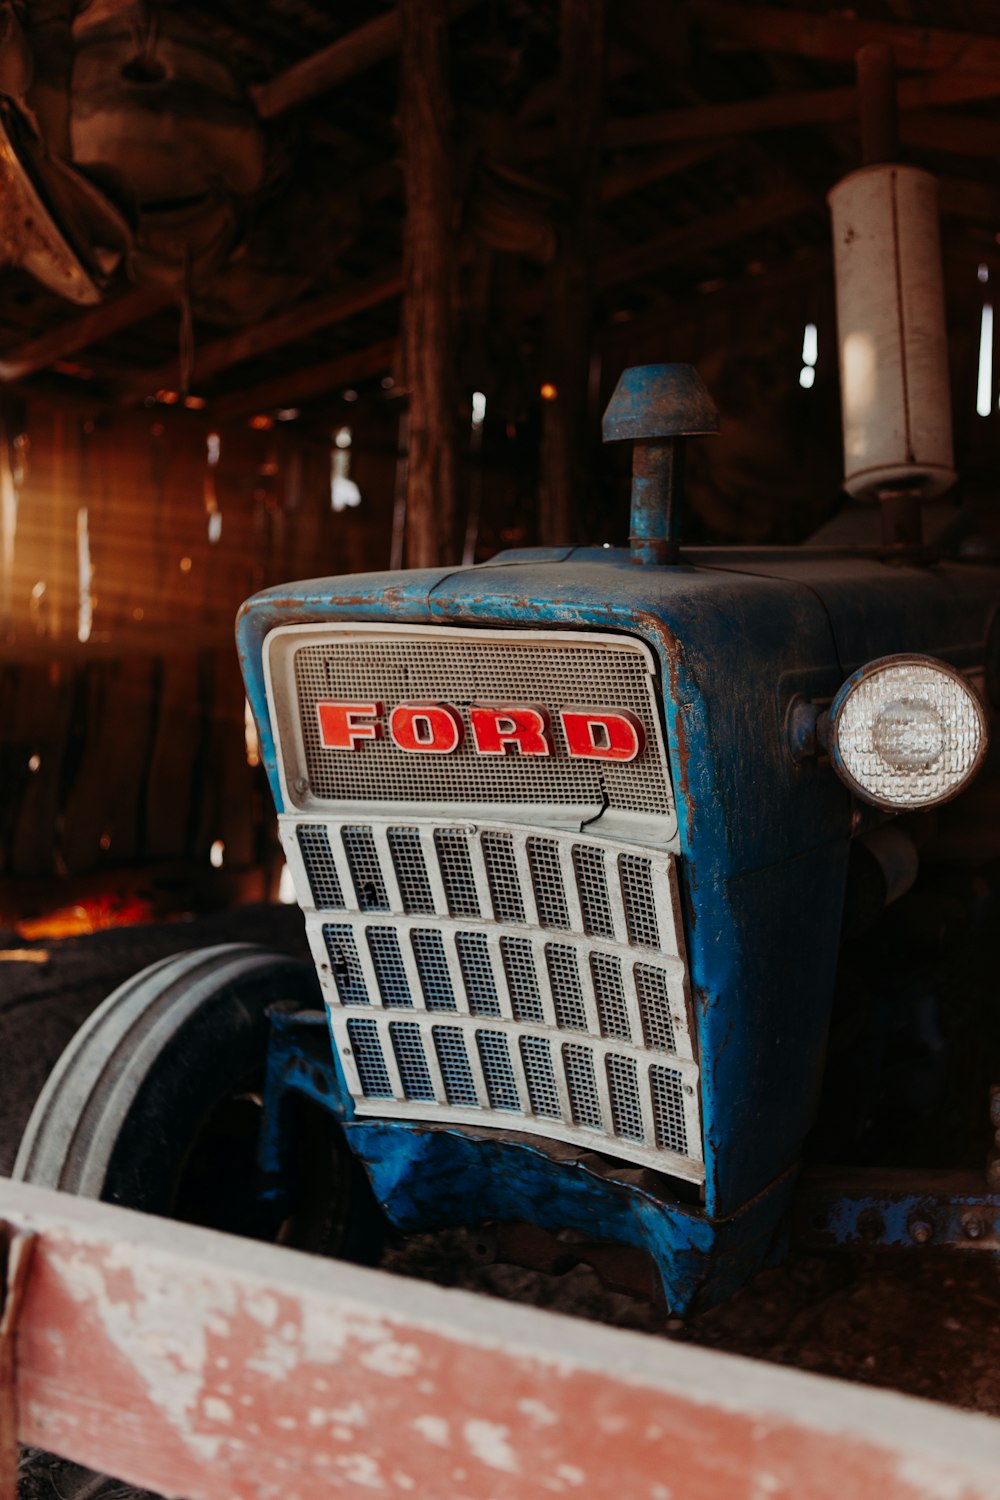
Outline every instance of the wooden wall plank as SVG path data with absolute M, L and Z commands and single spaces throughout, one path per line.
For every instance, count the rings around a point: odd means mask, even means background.
M 17 1388 L 20 1438 L 146 1488 L 195 1500 L 325 1500 L 330 1494 L 427 1496 L 437 1500 L 536 1500 L 581 1494 L 595 1500 L 899 1500 L 999 1500 L 1000 1423 L 906 1397 L 359 1268 L 236 1239 L 7 1181 L 0 1186 L 0 1215 L 15 1228 L 38 1236 L 19 1326 Z

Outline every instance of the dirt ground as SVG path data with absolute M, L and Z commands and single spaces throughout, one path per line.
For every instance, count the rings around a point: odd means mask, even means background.
M 780 1268 L 764 1271 L 726 1305 L 685 1322 L 668 1320 L 638 1299 L 606 1290 L 592 1271 L 580 1267 L 560 1277 L 476 1262 L 464 1231 L 446 1231 L 390 1245 L 382 1261 L 387 1269 L 616 1325 L 915 1395 L 1000 1417 L 1000 1265 L 985 1254 L 929 1259 L 915 1252 L 898 1256 L 829 1257 L 794 1255 Z M 28 945 L 48 951 L 46 963 L 0 962 L 0 1057 L 4 1058 L 0 1108 L 0 1173 L 10 1172 L 22 1128 L 50 1067 L 76 1027 L 113 987 L 142 967 L 167 954 L 214 942 L 255 941 L 305 955 L 301 916 L 296 908 L 256 907 L 190 921 L 113 930 L 55 943 Z M 22 1472 L 22 1500 L 136 1500 L 134 1492 L 45 1455 L 26 1452 Z

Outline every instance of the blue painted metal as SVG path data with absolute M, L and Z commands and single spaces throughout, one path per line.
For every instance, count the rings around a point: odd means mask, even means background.
M 601 429 L 604 441 L 633 440 L 631 501 L 630 544 L 633 561 L 642 566 L 676 563 L 681 526 L 683 451 L 680 440 L 686 435 L 711 434 L 718 432 L 718 412 L 694 367 L 685 364 L 636 366 L 623 371 L 604 416 Z
M 629 367 L 622 373 L 602 420 L 602 436 L 604 441 L 661 439 L 692 435 L 717 433 L 719 426 L 718 411 L 697 371 L 690 364 L 660 364 Z
M 378 1195 L 401 1224 L 440 1222 L 441 1213 L 534 1212 L 580 1216 L 612 1237 L 650 1234 L 676 1306 L 712 1278 L 684 1258 L 693 1253 L 740 1268 L 737 1280 L 749 1275 L 773 1232 L 817 1102 L 836 965 L 849 842 L 858 827 L 856 806 L 830 766 L 817 758 L 796 762 L 789 752 L 786 719 L 795 698 L 831 701 L 849 671 L 874 656 L 921 651 L 965 667 L 981 659 L 1000 595 L 997 569 L 945 561 L 932 569 L 894 567 L 842 552 L 698 549 L 685 552 L 674 569 L 634 569 L 627 551 L 585 548 L 504 554 L 477 568 L 314 580 L 257 595 L 241 611 L 238 635 L 249 695 L 260 726 L 264 760 L 278 800 L 260 657 L 266 633 L 278 624 L 360 620 L 620 631 L 649 643 L 659 663 L 668 750 L 678 810 L 682 897 L 701 1077 L 706 1177 L 704 1210 L 638 1193 L 631 1209 L 606 1207 L 603 1194 L 564 1186 L 583 1168 L 549 1158 L 543 1150 L 471 1132 L 415 1130 L 409 1123 L 347 1123 L 351 1145 L 367 1163 Z M 718 1226 L 707 1242 L 692 1222 Z M 448 1182 L 460 1170 L 462 1187 L 453 1198 Z
M 259 1155 L 264 1180 L 263 1199 L 280 1200 L 291 1175 L 284 1105 L 289 1093 L 302 1094 L 342 1123 L 349 1146 L 364 1165 L 376 1198 L 392 1224 L 402 1231 L 484 1223 L 528 1221 L 554 1231 L 574 1231 L 588 1239 L 635 1247 L 649 1254 L 659 1272 L 668 1306 L 680 1315 L 725 1300 L 745 1279 L 747 1265 L 761 1265 L 779 1246 L 774 1227 L 786 1212 L 796 1174 L 790 1173 L 732 1218 L 713 1222 L 695 1205 L 681 1203 L 664 1192 L 654 1174 L 623 1173 L 595 1155 L 484 1130 L 474 1132 L 357 1118 L 335 1053 L 315 1045 L 326 1034 L 326 1017 L 314 1012 L 285 1013 L 276 1008 L 272 1016 Z
M 960 1248 L 1000 1255 L 1000 1194 L 985 1192 L 983 1179 L 969 1172 L 886 1171 L 870 1169 L 852 1172 L 849 1177 L 838 1171 L 813 1171 L 805 1177 L 796 1203 L 794 1231 L 796 1242 L 806 1249 L 907 1249 Z

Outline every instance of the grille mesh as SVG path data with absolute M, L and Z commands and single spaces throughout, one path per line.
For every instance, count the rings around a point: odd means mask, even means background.
M 389 1026 L 390 1039 L 396 1058 L 405 1097 L 410 1100 L 433 1100 L 435 1096 L 432 1082 L 425 1055 L 419 1026 L 412 1022 L 402 1022 L 392 1021 Z
M 319 909 L 338 909 L 345 906 L 342 891 L 325 826 L 300 824 L 296 831 L 299 846 L 307 872 L 314 905 Z
M 456 1010 L 456 1002 L 447 961 L 442 934 L 436 930 L 415 929 L 411 934 L 415 958 L 426 1006 L 430 1010 Z
M 448 1103 L 453 1106 L 477 1107 L 479 1101 L 462 1031 L 458 1027 L 435 1026 L 432 1031 L 433 1039 Z
M 540 1022 L 544 1020 L 544 1010 L 537 978 L 531 942 L 527 939 L 504 936 L 499 939 L 504 968 L 511 997 L 513 1015 L 516 1020 Z
M 592 845 L 575 845 L 572 854 L 574 870 L 579 891 L 584 930 L 589 934 L 610 938 L 614 938 L 614 929 L 604 865 L 604 851 Z
M 367 939 L 383 1004 L 396 1007 L 411 1007 L 413 1003 L 396 932 L 390 928 L 370 926 L 367 930 Z
M 613 1124 L 616 1134 L 627 1139 L 641 1142 L 644 1138 L 637 1063 L 635 1059 L 612 1055 L 606 1059 Z
M 381 868 L 371 828 L 348 826 L 343 829 L 342 837 L 359 906 L 362 911 L 389 911 L 389 904 Z
M 525 910 L 520 880 L 515 857 L 513 839 L 508 833 L 488 832 L 483 835 L 482 846 L 493 907 L 497 919 L 502 922 L 524 923 L 525 919 Z
M 657 1145 L 683 1153 L 687 1148 L 686 1130 L 683 1100 L 683 1081 L 681 1073 L 655 1064 L 650 1070 L 656 1137 Z
M 571 927 L 559 859 L 559 844 L 553 839 L 528 838 L 527 851 L 539 921 L 543 926 L 564 929 Z
M 617 956 L 595 951 L 590 956 L 601 1034 L 606 1037 L 616 1037 L 631 1042 L 632 1037 L 621 972 L 621 963 Z
M 518 804 L 606 807 L 662 816 L 671 804 L 646 653 L 637 645 L 619 639 L 554 642 L 522 632 L 460 634 L 442 629 L 427 635 L 386 631 L 342 636 L 328 627 L 321 642 L 300 644 L 291 636 L 294 688 L 299 700 L 308 783 L 316 798 L 348 802 Z M 557 711 L 552 716 L 554 754 L 547 758 L 478 755 L 473 747 L 467 713 L 470 704 L 538 703 L 554 710 L 575 704 L 629 710 L 645 727 L 646 746 L 636 760 L 626 764 L 569 758 Z M 323 699 L 384 704 L 385 715 L 400 701 L 446 701 L 459 709 L 466 721 L 464 742 L 450 755 L 410 755 L 400 752 L 386 735 L 354 752 L 325 750 L 320 743 L 316 704 Z M 278 692 L 291 695 L 292 683 L 276 678 Z
M 476 1039 L 485 1078 L 490 1104 L 495 1110 L 520 1111 L 520 1100 L 509 1055 L 507 1037 L 500 1032 L 476 1031 Z
M 389 828 L 388 842 L 404 908 L 407 913 L 430 913 L 434 911 L 434 901 L 421 844 L 419 828 L 411 827 Z
M 454 916 L 477 916 L 481 914 L 469 849 L 469 835 L 461 830 L 440 830 L 435 830 L 434 841 L 441 870 L 449 912 Z
M 593 1053 L 589 1049 L 579 1045 L 566 1043 L 562 1049 L 573 1120 L 576 1125 L 600 1131 L 604 1126 L 596 1084 Z
M 582 835 L 519 828 L 299 821 L 290 817 L 285 836 L 310 926 L 330 967 L 321 971 L 337 1038 L 348 1045 L 345 1064 L 359 1111 L 500 1124 L 569 1140 L 700 1181 L 702 1170 L 695 1063 L 692 1056 L 682 956 L 652 945 L 677 932 L 669 856 L 637 853 Z M 395 899 L 402 909 L 385 913 L 374 901 Z M 357 906 L 330 907 L 338 897 Z
M 561 1110 L 548 1038 L 527 1035 L 520 1038 L 520 1047 L 531 1107 L 535 1114 L 545 1117 L 559 1118 Z

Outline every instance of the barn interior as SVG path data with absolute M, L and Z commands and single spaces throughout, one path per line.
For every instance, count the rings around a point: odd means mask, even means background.
M 999 466 L 993 292 L 1000 270 L 1000 13 L 984 0 L 802 0 L 765 4 L 731 0 L 344 0 L 334 7 L 317 0 L 16 0 L 0 9 L 0 954 L 0 1006 L 42 991 L 62 940 L 165 923 L 172 951 L 194 918 L 229 936 L 235 912 L 289 944 L 295 921 L 258 744 L 232 639 L 237 608 L 254 591 L 300 578 L 483 561 L 506 547 L 623 543 L 629 532 L 629 453 L 601 442 L 601 416 L 624 368 L 673 360 L 695 364 L 721 414 L 718 438 L 689 445 L 684 535 L 693 544 L 799 545 L 817 534 L 864 535 L 873 508 L 845 500 L 829 191 L 863 159 L 855 70 L 859 48 L 888 43 L 897 72 L 899 158 L 938 178 L 957 482 L 933 526 L 970 525 L 970 546 L 986 551 Z M 761 1308 L 708 1329 L 706 1341 L 793 1358 L 796 1318 L 816 1366 L 941 1394 L 903 1349 L 874 1371 L 870 1327 L 888 1293 L 882 1280 L 864 1284 L 864 1332 L 818 1354 L 826 1332 L 801 1307 L 846 1285 L 812 1269 L 775 1292 L 777 1336 Z M 981 1358 L 976 1298 L 1000 1327 L 996 1290 L 980 1267 L 967 1287 L 969 1343 L 941 1331 L 939 1364 L 965 1371 L 966 1403 L 1000 1411 L 997 1375 Z M 47 1042 L 62 1041 L 107 984 L 71 944 L 76 999 L 49 1012 Z M 941 1316 L 931 1281 L 919 1283 L 905 1315 Z M 22 1060 L 31 1096 L 48 1067 L 26 1049 Z M 123 976 L 137 950 L 122 941 L 109 962 Z M 23 1121 L 30 1097 L 0 1110 Z
M 99 924 L 142 907 L 161 913 L 276 894 L 280 873 L 231 637 L 236 608 L 256 588 L 303 577 L 484 558 L 509 545 L 619 541 L 627 534 L 628 455 L 600 445 L 600 415 L 623 367 L 665 360 L 695 362 L 722 413 L 720 437 L 691 452 L 687 540 L 797 543 L 838 511 L 842 473 L 828 189 L 861 161 L 854 56 L 866 41 L 890 41 L 898 64 L 901 156 L 939 177 L 958 473 L 967 503 L 991 491 L 996 462 L 990 282 L 998 270 L 997 19 L 986 5 L 884 3 L 831 13 L 826 6 L 629 3 L 427 5 L 412 37 L 394 6 L 107 4 L 10 7 L 3 41 L 4 221 L 0 571 L 2 666 L 0 920 L 7 927 L 66 908 L 63 924 Z

